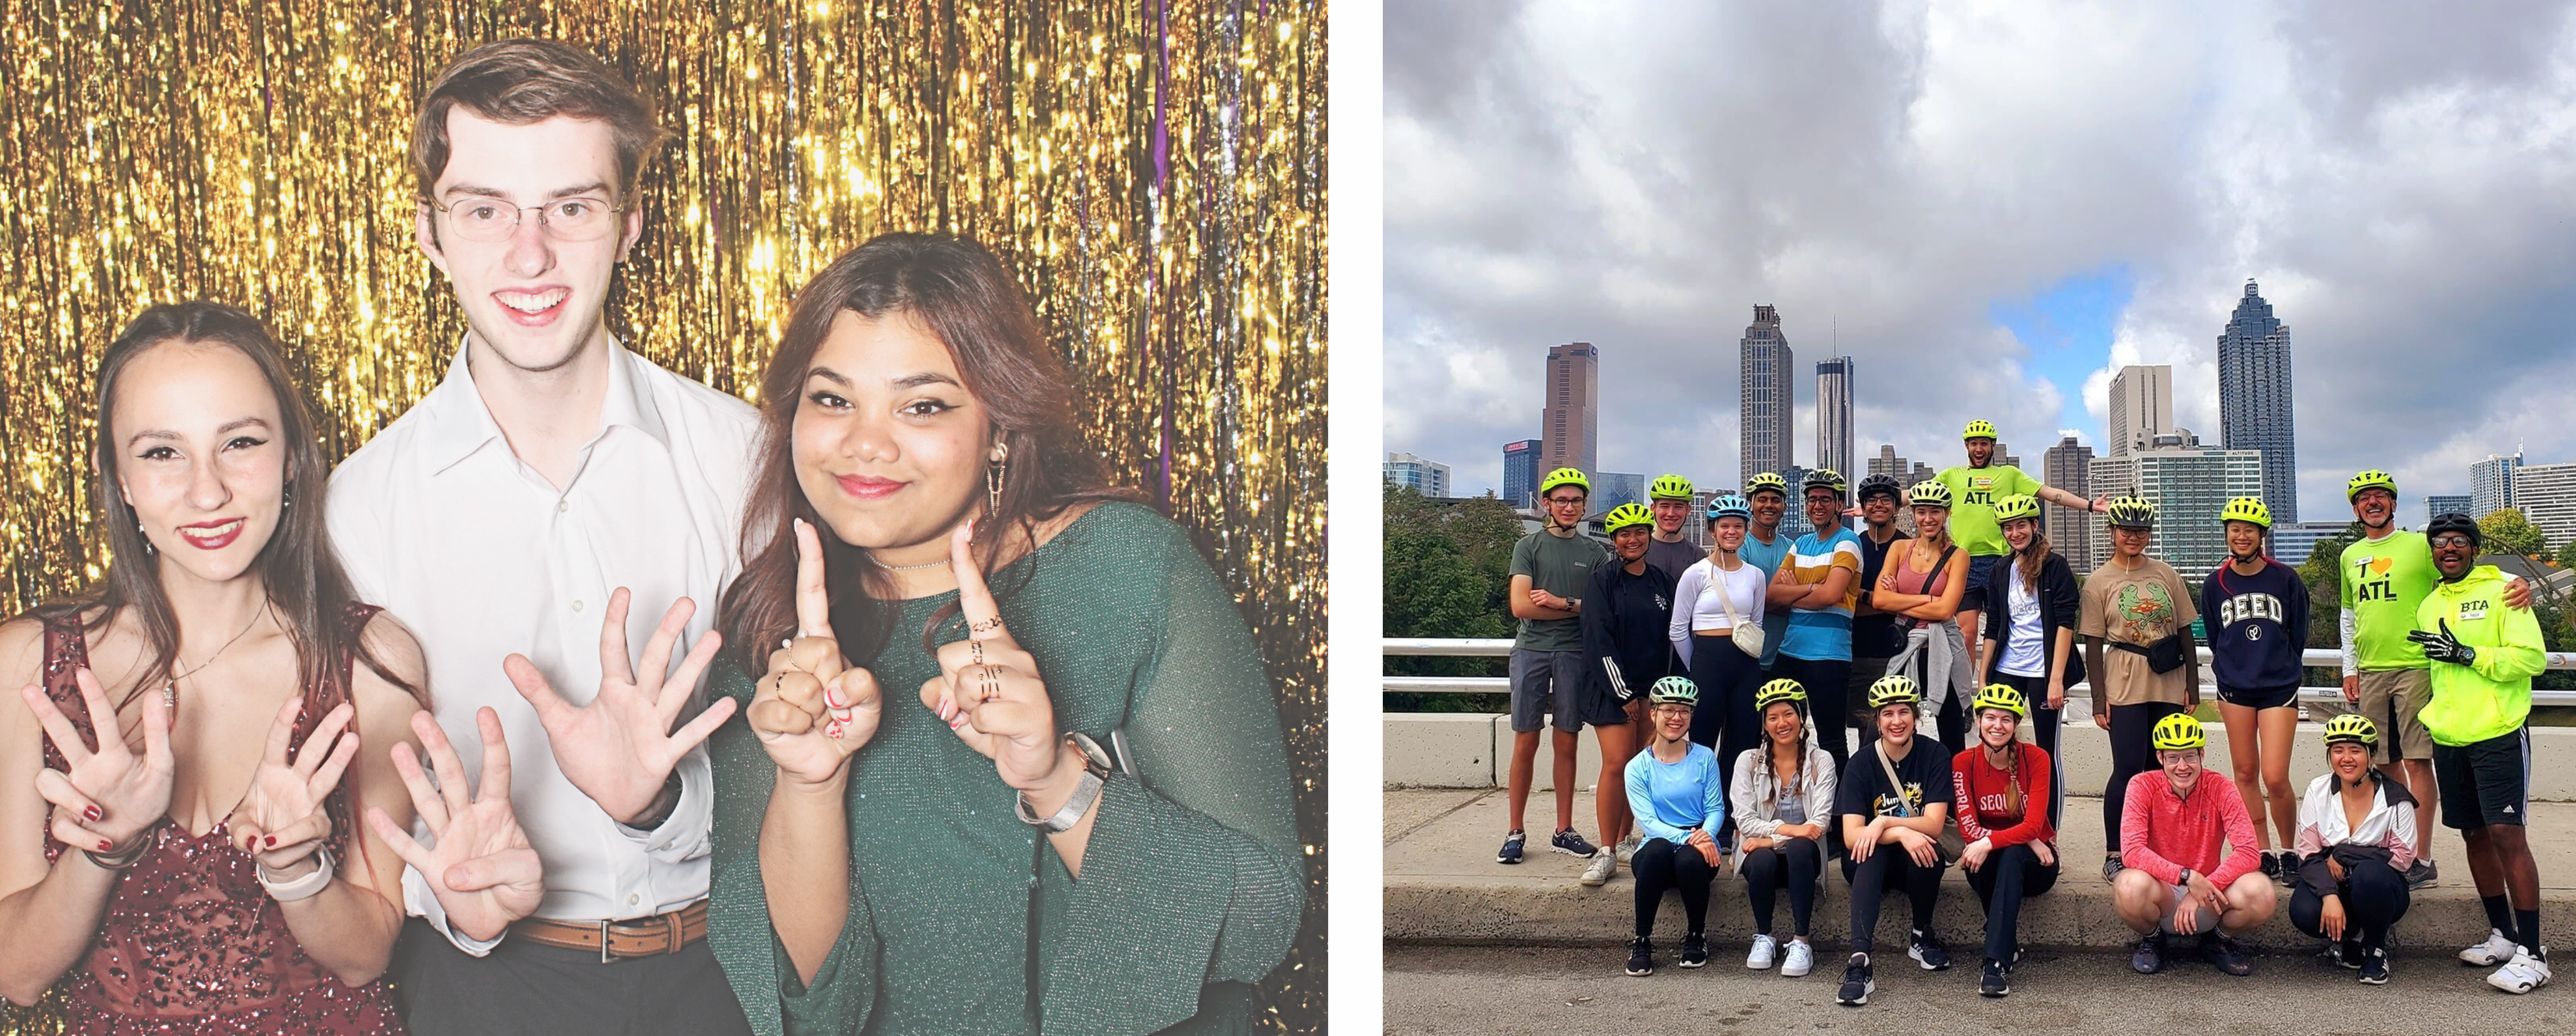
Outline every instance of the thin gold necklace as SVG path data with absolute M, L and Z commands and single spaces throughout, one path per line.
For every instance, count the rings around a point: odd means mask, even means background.
M 169 718 L 174 718 L 177 705 L 177 681 L 200 672 L 213 664 L 227 650 L 250 632 L 270 610 L 271 600 L 264 594 L 262 607 L 242 629 L 215 652 L 202 664 L 169 677 L 165 684 L 163 700 Z

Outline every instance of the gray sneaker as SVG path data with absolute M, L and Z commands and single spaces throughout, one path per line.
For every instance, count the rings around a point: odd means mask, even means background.
M 1594 887 L 1602 886 L 1615 875 L 1618 865 L 1617 859 L 1613 853 L 1602 852 L 1595 855 L 1580 879 L 1582 885 Z
M 1619 842 L 1616 848 L 1616 855 L 1619 862 L 1624 864 L 1631 863 L 1634 856 L 1642 844 L 1640 836 L 1632 834 Z
M 2406 870 L 2405 881 L 2409 891 L 2432 886 L 2438 883 L 2438 867 L 2428 859 L 2419 858 Z

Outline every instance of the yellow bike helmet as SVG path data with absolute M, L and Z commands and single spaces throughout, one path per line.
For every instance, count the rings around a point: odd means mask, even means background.
M 1952 491 L 1945 483 L 1928 479 L 1914 485 L 1907 493 L 1908 506 L 1929 506 L 1947 509 L 1954 505 L 1954 497 Z
M 2267 530 L 2272 527 L 2272 519 L 2267 507 L 2258 497 L 2237 497 L 2227 502 L 2219 516 L 2220 522 L 2239 521 L 2246 522 Z
M 1808 699 L 1802 685 L 1792 678 L 1773 679 L 1759 687 L 1754 702 L 1757 713 L 1767 710 L 1770 705 L 1782 702 L 1788 702 L 1798 705 L 1802 712 Z
M 1785 498 L 1788 494 L 1788 484 L 1784 477 L 1775 472 L 1762 472 L 1754 475 L 1747 479 L 1741 494 L 1749 499 L 1755 493 L 1766 489 L 1778 492 Z
M 1970 711 L 1971 715 L 1988 708 L 2004 710 L 2026 719 L 2029 714 L 2027 701 L 2021 690 L 2006 684 L 1997 683 L 1984 686 L 1972 701 Z
M 2124 496 L 2112 499 L 2107 506 L 2107 524 L 2114 528 L 2153 529 L 2155 525 L 2155 507 L 2149 502 L 2141 498 Z
M 1985 419 L 1974 419 L 1967 423 L 1962 432 L 1963 441 L 1979 438 L 1993 440 L 1999 438 L 1995 426 Z
M 2198 749 L 2206 746 L 2205 729 L 2199 720 L 2187 713 L 2174 713 L 2160 720 L 2153 728 L 2151 734 L 2151 747 L 2157 751 L 2166 751 Z
M 2378 732 L 2374 723 L 2363 715 L 2346 713 L 2332 717 L 2325 725 L 2323 733 L 2323 742 L 2329 746 L 2340 743 L 2352 743 L 2366 746 L 2375 745 L 2378 740 Z
M 1649 689 L 1648 698 L 1650 704 L 1677 704 L 1696 707 L 1699 691 L 1695 683 L 1683 676 L 1666 676 L 1656 681 Z
M 2374 488 L 2384 489 L 2393 496 L 2398 490 L 2392 476 L 2384 471 L 2373 469 L 2359 472 L 2348 481 L 2347 496 L 2349 502 L 2365 489 Z
M 1543 498 L 1555 488 L 1565 485 L 1573 485 L 1583 489 L 1588 497 L 1590 489 L 1588 479 L 1581 470 L 1570 468 L 1559 468 L 1548 473 L 1542 481 L 1537 494 Z
M 1833 469 L 1820 467 L 1807 472 L 1803 481 L 1803 489 L 1827 488 L 1835 493 L 1839 498 L 1847 492 L 1847 482 L 1843 475 Z
M 1649 500 L 1673 500 L 1690 501 L 1694 495 L 1694 487 L 1690 480 L 1679 475 L 1668 474 L 1657 477 L 1649 486 Z
M 2039 503 L 2034 496 L 2027 494 L 2016 494 L 2002 497 L 1993 505 L 1993 515 L 1998 525 L 2010 521 L 2024 519 L 2037 520 L 2042 512 Z
M 1866 700 L 1869 708 L 1874 711 L 1895 704 L 1920 705 L 1921 695 L 1915 682 L 1907 676 L 1893 674 L 1881 678 L 1869 687 Z
M 1604 518 L 1605 534 L 1614 536 L 1624 529 L 1634 527 L 1652 527 L 1653 518 L 1647 507 L 1631 502 L 1612 509 Z

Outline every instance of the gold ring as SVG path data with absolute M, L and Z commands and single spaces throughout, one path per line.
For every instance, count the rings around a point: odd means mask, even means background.
M 970 627 L 971 632 L 978 633 L 985 633 L 1000 629 L 1004 621 L 997 615 L 986 620 L 975 623 Z
M 980 665 L 984 664 L 984 649 L 982 640 L 969 639 L 971 664 Z

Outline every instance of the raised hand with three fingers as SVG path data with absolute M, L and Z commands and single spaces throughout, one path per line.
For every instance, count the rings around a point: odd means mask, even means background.
M 436 847 L 425 847 L 379 808 L 368 808 L 366 821 L 376 834 L 427 881 L 454 931 L 476 941 L 494 940 L 512 922 L 532 914 L 544 896 L 541 861 L 516 820 L 510 797 L 512 763 L 496 711 L 486 706 L 475 714 L 483 748 L 480 787 L 469 794 L 463 762 L 434 718 L 425 711 L 411 717 L 412 729 L 428 752 L 438 781 L 434 788 L 409 744 L 396 744 L 391 759 Z
M 935 656 L 942 675 L 923 683 L 920 698 L 971 747 L 993 760 L 1002 782 L 1023 793 L 1032 811 L 1043 817 L 1068 800 L 1085 769 L 1077 750 L 1066 744 L 1057 726 L 1050 695 L 1032 656 L 1019 646 L 1002 621 L 997 603 L 972 556 L 971 522 L 951 533 L 952 567 L 959 582 L 959 608 L 968 625 L 968 639 L 940 646 Z
M 881 718 L 882 698 L 879 685 L 870 670 L 851 666 L 842 654 L 830 623 L 830 608 L 822 550 L 817 529 L 798 518 L 794 523 L 798 555 L 796 602 L 798 635 L 770 655 L 767 673 L 760 678 L 746 718 L 784 779 L 810 785 L 827 783 L 844 775 L 849 756 L 872 739 Z
M 41 685 L 26 685 L 20 694 L 68 765 L 68 772 L 45 768 L 37 775 L 36 790 L 53 808 L 49 831 L 66 845 L 104 855 L 122 856 L 141 847 L 143 838 L 167 816 L 176 768 L 170 746 L 168 710 L 159 695 L 145 694 L 141 717 L 144 751 L 137 755 L 120 734 L 116 712 L 91 670 L 80 668 L 74 676 L 99 744 L 88 747 L 70 720 L 54 704 Z
M 668 662 L 695 608 L 686 596 L 674 602 L 646 644 L 639 669 L 629 654 L 625 628 L 630 594 L 623 586 L 612 593 L 601 632 L 601 680 L 597 695 L 586 705 L 574 706 L 559 696 L 529 658 L 515 653 L 504 659 L 504 671 L 533 707 L 550 740 L 556 761 L 566 778 L 621 824 L 639 819 L 655 806 L 678 761 L 733 715 L 735 701 L 723 697 L 676 732 L 671 727 L 690 700 L 700 674 L 719 649 L 721 636 L 712 631 L 702 636 L 675 672 Z
M 312 857 L 332 836 L 332 821 L 324 806 L 358 749 L 358 731 L 349 728 L 354 716 L 354 705 L 343 701 L 322 718 L 289 760 L 297 718 L 306 704 L 303 695 L 296 695 L 283 704 L 275 718 L 249 791 L 227 820 L 231 843 L 269 871 L 283 871 Z

